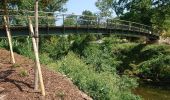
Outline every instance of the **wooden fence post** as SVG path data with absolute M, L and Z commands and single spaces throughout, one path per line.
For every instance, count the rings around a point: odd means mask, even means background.
M 15 64 L 15 60 L 13 51 L 12 40 L 11 34 L 9 28 L 9 24 L 8 26 L 9 21 L 7 21 L 7 16 L 4 16 L 5 27 L 8 39 L 10 50 L 10 52 L 12 64 Z
M 36 67 L 38 70 L 38 75 L 40 84 L 41 90 L 42 95 L 45 96 L 45 89 L 44 85 L 43 80 L 41 69 L 39 58 L 39 55 L 37 46 L 34 32 L 33 27 L 31 20 L 30 18 L 29 21 L 29 26 L 32 37 L 33 47 L 35 55 Z M 35 73 L 36 75 L 36 72 Z

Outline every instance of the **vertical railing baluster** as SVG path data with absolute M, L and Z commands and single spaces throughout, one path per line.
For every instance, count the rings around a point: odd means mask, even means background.
M 47 34 L 49 34 L 49 23 L 48 12 L 46 15 L 46 19 L 47 23 L 46 24 L 47 30 Z
M 100 22 L 100 18 L 98 16 L 97 19 L 97 30 L 99 33 L 99 29 L 100 25 L 99 27 Z
M 25 13 L 26 17 L 26 25 L 27 27 L 29 23 L 28 22 L 28 11 L 27 9 Z
M 109 34 L 108 27 L 108 19 L 106 19 L 106 29 L 108 34 Z
M 100 24 L 100 18 L 98 16 L 97 21 L 97 26 L 99 30 Z
M 87 15 L 86 19 L 87 18 L 86 22 L 87 24 L 87 33 L 89 33 L 89 19 Z
M 127 22 L 129 23 L 129 30 L 131 30 L 131 24 L 132 26 L 131 22 Z
M 78 16 L 76 14 L 76 33 L 78 33 Z
M 46 15 L 46 19 L 47 23 L 46 21 L 47 28 L 49 24 L 48 19 L 48 12 Z
M 64 19 L 65 15 L 63 13 L 63 34 L 65 34 L 65 24 L 64 26 L 65 22 L 65 17 Z

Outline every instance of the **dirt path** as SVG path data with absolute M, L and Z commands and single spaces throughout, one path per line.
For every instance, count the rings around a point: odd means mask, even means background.
M 42 67 L 42 69 L 44 81 L 46 92 L 46 96 L 44 97 L 42 97 L 40 93 L 33 90 L 33 85 L 34 73 L 33 75 L 34 62 L 31 60 L 25 57 L 15 54 L 17 65 L 13 66 L 9 63 L 10 59 L 9 56 L 9 52 L 3 49 L 1 49 L 0 52 L 0 100 L 1 100 L 1 97 L 5 96 L 5 100 L 88 100 L 92 99 L 90 98 L 85 94 L 78 89 L 66 76 L 62 75 L 59 73 L 57 73 L 50 71 L 44 67 Z

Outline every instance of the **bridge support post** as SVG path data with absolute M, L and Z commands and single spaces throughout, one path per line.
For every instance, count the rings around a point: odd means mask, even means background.
M 12 64 L 15 64 L 15 60 L 13 52 L 12 39 L 9 27 L 8 22 L 9 22 L 7 18 L 7 16 L 4 16 L 5 27 L 8 39 L 9 46 L 10 48 L 10 52 Z
M 41 91 L 42 95 L 45 96 L 45 89 L 42 75 L 40 63 L 38 50 L 36 41 L 36 37 L 34 33 L 33 26 L 30 18 L 29 21 L 29 26 L 32 38 L 34 53 L 35 53 L 35 57 L 36 67 L 34 68 L 37 68 L 38 72 L 38 78 L 40 83 Z M 36 75 L 36 72 L 35 73 Z

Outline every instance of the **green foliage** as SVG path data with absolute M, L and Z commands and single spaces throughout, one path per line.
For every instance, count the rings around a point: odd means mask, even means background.
M 72 15 L 68 16 L 67 16 L 64 21 L 64 25 L 67 26 L 76 26 L 76 20 L 77 20 L 76 16 Z
M 31 58 L 34 58 L 33 53 L 31 47 L 32 49 L 32 44 L 30 39 L 28 36 L 27 38 L 25 37 L 21 38 L 14 38 L 12 43 L 13 47 L 13 51 L 19 54 L 24 55 Z M 0 39 L 0 48 L 5 48 L 9 50 L 9 48 L 8 41 L 5 39 Z
M 8 43 L 7 39 L 0 39 L 0 48 L 9 48 L 8 45 Z
M 46 65 L 48 65 L 48 64 L 53 62 L 53 59 L 49 57 L 49 54 L 47 53 L 42 53 L 38 56 L 40 57 L 40 62 Z
M 107 49 L 109 48 L 106 47 L 106 45 L 99 45 L 94 44 L 87 46 L 83 51 L 84 59 L 87 64 L 92 64 L 94 68 L 95 71 L 98 72 L 105 72 L 109 71 L 110 72 L 114 72 L 116 71 L 116 67 L 120 65 L 119 64 L 122 62 L 115 60 L 117 59 L 113 56 L 111 51 Z
M 10 67 L 13 68 L 17 68 L 21 66 L 18 64 L 14 64 Z
M 154 29 L 158 29 L 160 33 L 161 32 L 165 29 L 165 22 L 167 18 L 170 14 L 170 1 L 168 0 L 99 0 L 96 2 L 96 6 L 101 10 L 101 14 L 105 15 L 106 16 L 111 15 L 113 12 L 114 11 L 118 16 L 121 19 L 137 22 L 145 24 L 151 26 L 153 26 Z
M 165 32 L 162 33 L 162 36 L 166 37 L 170 37 L 170 16 L 167 16 L 165 22 L 164 26 L 162 27 L 165 27 Z
M 71 50 L 75 52 L 80 55 L 81 55 L 84 53 L 82 52 L 84 49 L 88 44 L 87 42 L 89 41 L 87 37 L 87 35 L 78 35 L 73 38 L 74 41 L 72 45 Z
M 169 65 L 170 65 L 169 61 L 170 57 L 169 58 L 170 51 L 170 47 L 167 45 L 156 45 L 152 44 L 152 45 L 139 44 L 125 43 L 127 44 L 122 44 L 114 45 L 112 49 L 114 54 L 117 58 L 117 59 L 122 61 L 118 67 L 117 66 L 117 71 L 118 69 L 119 73 L 123 73 L 129 75 L 137 75 L 142 78 L 149 78 L 153 80 L 168 80 L 170 76 Z
M 40 43 L 40 51 L 43 53 L 44 52 L 48 53 L 51 58 L 57 60 L 55 59 L 60 59 L 61 57 L 66 55 L 69 50 L 70 46 L 70 43 L 68 39 L 67 38 L 67 37 L 62 36 L 60 37 L 54 36 L 51 36 L 47 37 L 45 38 L 47 39 L 41 38 L 41 41 L 45 41 L 42 43 Z
M 67 10 L 68 9 L 64 8 L 64 4 L 65 4 L 69 1 L 67 0 L 40 0 L 40 6 L 43 11 L 51 11 L 49 12 L 61 11 L 62 12 Z
M 81 25 L 96 25 L 97 23 L 96 22 L 97 18 L 95 14 L 94 14 L 90 11 L 88 10 L 86 10 L 82 12 L 82 16 L 78 19 L 78 24 Z
M 128 100 L 135 99 L 139 99 L 140 98 L 136 96 L 132 94 L 131 93 L 131 89 L 136 87 L 137 85 L 135 79 L 130 78 L 126 76 L 120 76 L 115 73 L 117 72 L 116 68 L 120 65 L 121 61 L 118 61 L 113 53 L 112 48 L 114 47 L 113 43 L 122 43 L 126 42 L 119 39 L 111 37 L 109 41 L 106 37 L 104 40 L 104 43 L 101 44 L 88 42 L 94 39 L 91 39 L 91 35 L 70 35 L 62 41 L 64 43 L 61 43 L 60 39 L 64 37 L 51 37 L 47 38 L 46 37 L 47 41 L 42 43 L 40 47 L 42 52 L 43 54 L 41 57 L 41 61 L 51 68 L 57 71 L 59 71 L 71 78 L 72 80 L 79 88 L 87 93 L 96 100 L 113 100 L 117 99 L 122 100 L 126 99 Z M 61 57 L 58 57 L 58 54 L 60 54 L 60 49 L 67 52 L 61 55 Z M 59 42 L 61 45 L 69 49 L 61 49 L 64 47 L 59 46 Z M 55 62 L 57 58 L 61 58 L 56 63 Z M 53 56 L 50 56 L 52 52 Z M 69 52 L 72 50 L 74 52 Z
M 57 65 L 53 66 L 53 69 L 58 70 L 61 72 L 62 72 L 71 78 L 75 84 L 79 86 L 79 88 L 89 94 L 93 99 L 98 100 L 124 100 L 126 97 L 126 100 L 137 100 L 140 98 L 132 94 L 130 88 L 136 86 L 136 85 L 135 81 L 131 79 L 131 80 L 126 76 L 121 76 L 125 78 L 122 78 L 118 76 L 118 75 L 107 72 L 96 73 L 95 71 L 91 70 L 92 65 L 87 65 L 77 56 L 74 53 L 70 52 L 69 54 L 62 59 L 57 62 Z M 123 87 L 123 84 L 127 84 L 125 85 Z M 127 82 L 128 84 L 124 83 Z
M 132 94 L 131 89 L 135 88 L 137 85 L 134 75 L 138 76 L 141 78 L 150 79 L 154 81 L 168 80 L 170 76 L 170 49 L 169 45 L 164 45 L 150 44 L 151 45 L 144 44 L 127 42 L 129 41 L 123 37 L 117 37 L 113 36 L 101 38 L 97 36 L 89 34 L 87 35 L 80 35 L 58 36 L 49 36 L 40 38 L 40 59 L 41 63 L 46 64 L 50 68 L 54 70 L 59 71 L 71 78 L 72 80 L 78 87 L 96 100 L 131 100 L 140 99 L 139 97 Z M 13 40 L 14 51 L 18 53 L 26 56 L 32 58 L 34 58 L 32 51 L 32 45 L 31 40 L 28 36 L 28 38 L 14 38 Z M 7 40 L 1 39 L 0 43 L 0 47 L 9 49 Z M 22 77 L 27 76 L 28 72 L 21 70 L 22 71 L 18 74 Z M 90 41 L 98 41 L 96 40 L 101 39 L 102 43 L 94 42 Z
M 61 100 L 64 100 L 64 98 L 66 95 L 63 91 L 59 91 L 59 93 L 57 90 L 56 96 L 61 98 Z
M 64 11 L 67 9 L 63 8 L 63 5 L 69 0 L 40 0 L 39 3 L 39 9 L 45 11 L 52 11 L 50 12 L 59 11 Z M 8 9 L 15 9 L 17 8 L 21 10 L 29 10 L 33 11 L 34 9 L 34 2 L 36 1 L 32 0 L 7 0 L 8 5 Z M 0 4 L 1 5 L 0 7 L 4 7 L 2 6 L 4 1 L 3 0 Z
M 170 78 L 170 73 L 169 69 L 170 70 L 169 66 L 170 64 L 169 59 L 170 61 L 169 53 L 170 55 L 170 47 L 167 45 L 159 45 L 161 46 L 156 45 L 146 46 L 142 51 L 141 49 L 141 56 L 143 56 L 143 62 L 139 63 L 138 66 L 141 73 L 146 77 L 150 78 L 154 80 L 159 79 L 166 79 L 164 80 L 168 79 L 169 76 Z
M 170 65 L 169 67 L 170 63 L 170 56 L 165 55 L 161 55 L 155 58 L 153 58 L 147 61 L 142 62 L 139 66 L 140 67 L 140 71 L 141 71 L 143 75 L 154 80 L 159 79 L 168 79 L 169 76 L 170 78 Z
M 14 11 L 9 11 L 8 14 L 13 16 L 9 18 L 10 25 L 17 25 L 28 26 L 28 18 L 26 17 L 30 16 L 34 16 L 34 12 L 28 12 L 30 11 L 34 11 L 35 0 L 3 0 L 0 4 L 0 8 L 2 9 L 6 8 L 6 10 L 16 10 Z M 39 2 L 39 6 L 38 4 L 39 11 L 53 12 L 57 11 L 62 12 L 67 11 L 65 10 L 67 9 L 62 6 L 69 0 L 38 0 Z M 41 17 L 40 19 L 39 17 L 39 23 L 40 23 L 46 26 L 48 23 L 48 25 L 50 24 L 54 26 L 55 24 L 55 18 L 50 18 L 50 19 L 45 17 Z M 54 13 L 47 13 L 49 14 L 45 13 L 39 12 L 39 16 L 44 16 L 53 17 L 54 15 Z M 33 25 L 35 23 L 34 18 L 32 18 Z M 1 21 L 2 19 L 0 18 L 0 23 L 2 24 L 3 21 Z M 1 11 L 0 14 L 1 15 L 5 14 Z
M 22 69 L 19 73 L 20 78 L 21 77 L 25 77 L 29 75 L 27 71 L 28 70 Z
M 13 48 L 14 52 L 18 53 L 19 54 L 24 55 L 31 58 L 34 58 L 32 49 L 32 45 L 31 40 L 28 36 L 27 38 L 25 37 L 21 38 L 16 38 L 14 42 L 13 40 Z

